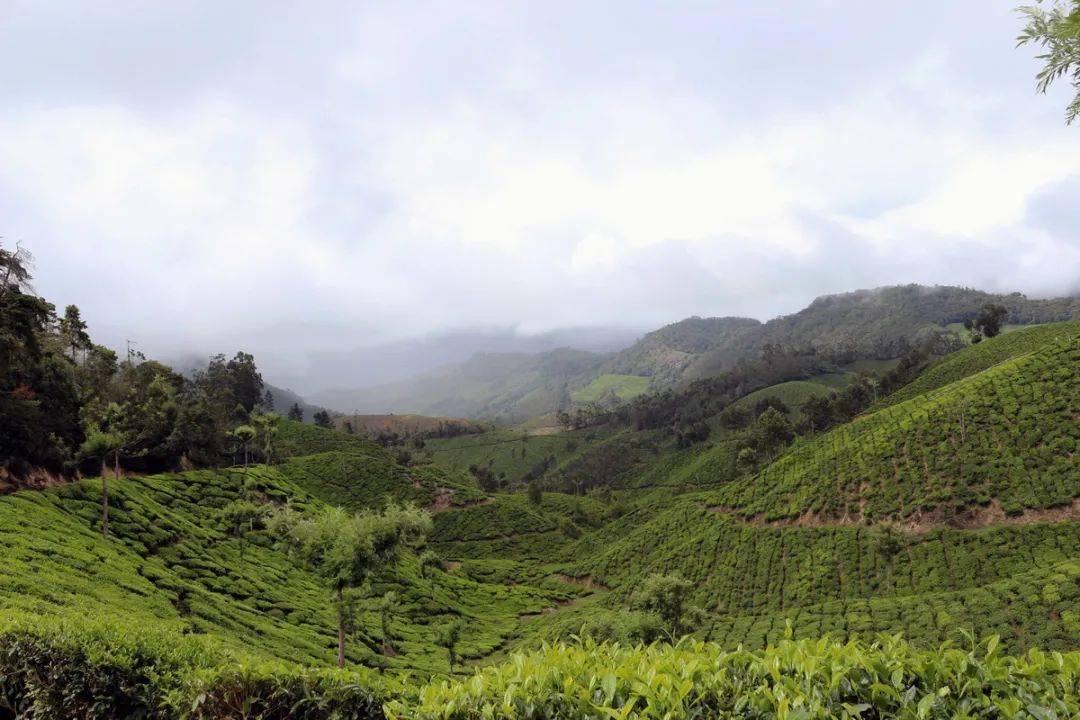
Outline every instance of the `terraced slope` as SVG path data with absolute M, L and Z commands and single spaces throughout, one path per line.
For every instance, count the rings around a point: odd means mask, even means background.
M 908 400 L 979 372 L 1016 357 L 1036 351 L 1048 342 L 1063 341 L 1080 341 L 1080 321 L 1063 322 L 1018 329 L 968 347 L 946 356 L 926 370 L 914 381 L 882 400 L 881 406 L 891 405 Z
M 248 655 L 319 665 L 330 663 L 337 638 L 328 590 L 274 545 L 264 530 L 254 532 L 244 542 L 232 536 L 217 517 L 222 506 L 252 490 L 268 504 L 289 501 L 301 509 L 320 503 L 301 487 L 309 481 L 291 464 L 278 469 L 261 467 L 120 479 L 110 482 L 111 536 L 104 537 L 99 533 L 100 485 L 94 479 L 42 491 L 26 491 L 0 497 L 0 611 L 121 617 L 128 623 L 177 628 L 209 636 Z M 432 625 L 460 616 L 467 622 L 461 649 L 465 657 L 482 657 L 498 649 L 515 631 L 521 615 L 537 612 L 575 594 L 574 588 L 563 585 L 541 590 L 532 587 L 483 584 L 459 575 L 436 571 L 432 581 L 421 579 L 415 560 L 406 559 L 398 569 L 378 579 L 371 590 L 376 597 L 392 587 L 399 595 L 404 609 L 393 621 L 395 658 L 379 654 L 379 620 L 373 600 L 362 605 L 356 642 L 349 644 L 349 662 L 438 670 L 445 669 L 445 653 L 434 645 Z
M 958 625 L 1000 634 L 1007 643 L 1019 647 L 1037 646 L 1073 647 L 1080 631 L 1080 585 L 1080 519 L 1056 523 L 1006 524 L 975 530 L 940 528 L 923 532 L 902 532 L 890 528 L 837 525 L 814 527 L 752 525 L 704 508 L 690 498 L 682 498 L 660 513 L 641 508 L 622 521 L 634 529 L 624 532 L 612 524 L 582 542 L 598 551 L 565 567 L 564 571 L 610 589 L 596 608 L 623 607 L 650 574 L 678 572 L 695 583 L 692 601 L 717 613 L 717 627 L 742 628 L 750 640 L 750 625 L 772 622 L 777 633 L 785 627 L 782 617 L 817 618 L 806 627 L 798 621 L 795 628 L 812 637 L 825 622 L 833 629 L 902 632 L 921 642 L 940 642 Z M 984 618 L 968 601 L 982 593 L 999 599 L 993 613 Z M 848 616 L 869 603 L 875 610 L 871 618 L 852 622 Z M 945 615 L 926 609 L 939 604 Z M 563 621 L 570 626 L 586 617 Z
M 755 476 L 741 478 L 713 492 L 707 502 L 747 518 L 791 519 L 803 516 L 870 522 L 891 519 L 920 522 L 928 516 L 948 518 L 963 514 L 972 507 L 999 503 L 1010 516 L 1026 510 L 1067 506 L 1080 496 L 1080 472 L 1075 458 L 1080 439 L 1080 343 L 1073 337 L 1051 340 L 1035 351 L 999 364 L 986 371 L 862 417 L 797 446 Z

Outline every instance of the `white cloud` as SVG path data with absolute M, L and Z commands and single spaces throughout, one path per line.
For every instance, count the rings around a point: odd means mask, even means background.
M 49 90 L 56 67 L 38 89 L 0 97 L 0 209 L 7 222 L 0 234 L 26 242 L 39 255 L 39 288 L 57 302 L 78 302 L 96 325 L 158 345 L 243 346 L 292 359 L 319 349 L 477 324 L 539 329 L 591 323 L 656 324 L 690 314 L 766 314 L 795 309 L 818 293 L 893 282 L 947 282 L 1040 292 L 1076 287 L 1077 244 L 1028 218 L 1032 198 L 1080 171 L 1075 129 L 1062 128 L 1052 103 L 975 66 L 969 52 L 1009 27 L 987 14 L 987 26 L 956 27 L 958 52 L 949 37 L 912 20 L 869 53 L 848 41 L 868 29 L 843 27 L 843 18 L 873 12 L 855 2 L 827 9 L 807 6 L 786 13 L 783 34 L 736 3 L 715 10 L 618 5 L 619 12 L 575 6 L 382 4 L 326 14 L 337 25 L 298 28 L 294 53 L 269 52 L 282 37 L 274 22 L 226 38 L 250 44 L 251 52 L 207 52 L 217 65 L 198 68 L 161 101 L 141 102 L 146 81 L 95 75 L 96 89 L 78 97 Z M 978 57 L 991 68 L 1024 62 L 1007 43 Z M 20 25 L 22 38 L 63 20 L 52 16 Z M 935 16 L 936 2 L 907 7 L 914 17 Z M 124 55 L 120 36 L 105 68 Z M 76 44 L 83 34 L 69 26 L 64 36 Z

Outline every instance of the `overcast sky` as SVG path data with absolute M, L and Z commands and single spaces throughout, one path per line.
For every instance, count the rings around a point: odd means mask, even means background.
M 276 377 L 301 377 L 306 354 L 465 328 L 514 327 L 525 333 L 592 324 L 652 327 L 692 314 L 769 316 L 796 310 L 818 294 L 902 282 L 945 283 L 1050 295 L 1080 287 L 1080 128 L 1062 125 L 1067 87 L 1036 96 L 1034 50 L 1013 48 L 1020 25 L 1012 0 L 633 2 L 174 2 L 0 2 L 0 236 L 23 242 L 37 257 L 37 289 L 56 304 L 78 303 L 97 337 L 115 344 L 132 337 L 152 353 L 252 349 Z

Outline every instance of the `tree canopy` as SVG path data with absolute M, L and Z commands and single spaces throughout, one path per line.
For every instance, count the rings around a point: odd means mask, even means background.
M 1043 93 L 1056 81 L 1068 77 L 1076 93 L 1066 109 L 1066 122 L 1071 125 L 1080 115 L 1080 0 L 1044 2 L 1038 0 L 1038 4 L 1019 8 L 1019 12 L 1026 18 L 1027 23 L 1018 38 L 1018 45 L 1036 45 L 1043 51 L 1036 57 L 1045 64 L 1036 76 L 1037 90 Z

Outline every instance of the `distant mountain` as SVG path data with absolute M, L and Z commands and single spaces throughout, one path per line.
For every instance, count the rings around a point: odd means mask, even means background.
M 372 388 L 331 390 L 316 394 L 313 400 L 344 413 L 411 413 L 427 415 L 462 417 L 508 423 L 519 422 L 551 411 L 569 402 L 569 392 L 595 375 L 606 356 L 590 352 L 564 348 L 539 354 L 505 353 L 478 354 L 464 362 L 446 366 L 404 381 Z
M 895 359 L 921 340 L 936 338 L 946 344 L 961 340 L 956 324 L 976 316 L 985 303 L 999 303 L 1008 309 L 1007 323 L 1017 325 L 1044 323 L 1080 318 L 1080 298 L 1032 299 L 1018 293 L 1003 295 L 959 287 L 907 285 L 864 290 L 819 297 L 803 310 L 762 323 L 756 319 L 733 317 L 708 318 L 692 317 L 650 332 L 628 347 L 609 355 L 565 349 L 540 353 L 485 353 L 396 382 L 371 388 L 331 390 L 313 395 L 314 401 L 343 412 L 388 413 L 414 413 L 457 416 L 499 422 L 518 422 L 551 412 L 570 403 L 572 394 L 604 375 L 624 383 L 636 376 L 649 378 L 649 390 L 658 390 L 722 373 L 743 361 L 757 360 L 767 344 L 806 349 L 849 361 Z
M 647 328 L 635 329 L 603 326 L 599 327 L 565 328 L 534 334 L 524 334 L 512 328 L 479 329 L 439 334 L 382 344 L 313 353 L 306 358 L 307 371 L 290 378 L 290 383 L 297 387 L 318 390 L 326 389 L 330 378 L 336 387 L 371 388 L 398 382 L 449 365 L 465 363 L 476 355 L 507 354 L 538 354 L 564 348 L 600 353 L 616 351 L 633 344 Z
M 633 345 L 620 352 L 604 365 L 604 372 L 613 374 L 649 376 L 655 386 L 672 384 L 680 379 L 688 367 L 703 355 L 714 352 L 723 353 L 725 348 L 738 344 L 740 339 L 760 329 L 761 322 L 754 319 L 733 317 L 711 318 L 701 318 L 695 316 L 669 325 L 647 334 Z
M 899 357 L 918 341 L 936 333 L 955 332 L 947 326 L 975 317 L 986 303 L 1002 304 L 1008 311 L 1007 324 L 1024 325 L 1063 321 L 1080 317 L 1080 298 L 1031 299 L 1019 293 L 1005 295 L 952 286 L 924 286 L 913 284 L 862 290 L 819 297 L 803 310 L 771 320 L 758 328 L 703 353 L 690 364 L 681 379 L 696 379 L 710 376 L 731 368 L 739 360 L 756 358 L 767 343 L 797 348 L 813 348 L 820 352 L 849 356 L 851 360 L 866 359 L 884 360 Z
M 311 404 L 298 394 L 289 389 L 278 387 L 264 381 L 264 391 L 269 391 L 273 399 L 273 410 L 284 417 L 295 403 L 299 406 L 303 413 L 303 421 L 312 422 L 314 412 L 324 409 L 320 406 Z

